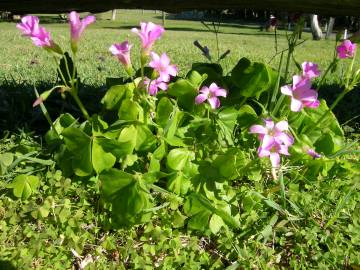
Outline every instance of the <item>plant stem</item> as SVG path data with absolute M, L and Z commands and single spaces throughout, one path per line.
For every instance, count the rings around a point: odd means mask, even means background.
M 53 130 L 54 130 L 55 134 L 59 137 L 59 135 L 55 128 L 55 127 L 45 106 L 43 103 L 41 103 L 39 104 L 42 112 L 48 122 Z M 39 98 L 39 94 L 36 88 L 34 86 L 34 91 L 37 98 Z
M 286 65 L 284 78 L 286 83 L 287 80 L 287 76 L 288 76 L 290 62 L 292 53 L 293 53 L 293 49 L 294 49 L 293 45 L 291 45 L 289 46 L 289 50 L 288 52 Z M 282 104 L 285 98 L 285 95 L 281 95 L 278 100 L 272 113 L 274 115 L 276 115 Z
M 275 102 L 278 92 L 280 84 L 281 76 L 281 72 L 283 60 L 283 52 L 282 52 L 280 57 L 280 61 L 278 69 L 278 75 L 276 84 L 274 88 L 272 98 L 271 96 L 270 105 L 269 103 L 267 107 L 270 112 L 272 110 L 275 103 Z
M 317 126 L 323 122 L 323 121 L 328 115 L 337 105 L 349 91 L 347 91 L 346 89 L 341 93 L 340 93 L 336 99 L 329 108 L 319 119 L 315 124 L 310 126 L 309 128 L 305 128 L 301 133 L 304 133 L 310 129 L 311 129 Z
M 73 90 L 73 88 L 70 92 L 71 95 L 74 99 L 81 111 L 84 116 L 88 121 L 90 118 L 88 113 L 78 96 L 77 93 L 76 94 Z
M 326 77 L 330 70 L 332 69 L 336 62 L 336 58 L 333 59 L 333 60 L 326 70 L 319 83 L 317 87 L 317 89 L 318 91 L 325 80 Z

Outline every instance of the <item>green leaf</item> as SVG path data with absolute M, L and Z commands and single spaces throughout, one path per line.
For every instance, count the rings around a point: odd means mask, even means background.
M 110 153 L 105 151 L 104 150 L 99 142 L 99 141 L 96 137 L 93 141 L 92 148 L 92 163 L 95 170 L 98 174 L 102 172 L 104 170 L 109 169 L 113 167 L 116 161 L 116 157 Z M 104 140 L 100 141 L 100 142 L 104 143 Z
M 252 63 L 249 59 L 245 58 L 241 58 L 237 64 L 234 68 L 231 73 L 231 77 L 233 82 L 240 90 L 240 94 L 245 97 L 256 97 L 257 99 L 260 97 L 261 93 L 267 90 L 271 87 L 271 83 L 276 80 L 272 80 L 273 72 L 269 66 L 268 68 L 265 64 L 256 62 Z
M 12 163 L 14 159 L 14 154 L 10 153 L 2 153 L 4 154 L 0 154 L 0 175 L 2 175 L 6 173 L 7 169 Z
M 118 141 L 119 142 L 122 144 L 122 148 L 118 148 L 119 150 L 119 155 L 124 154 L 132 154 L 133 151 L 136 145 L 137 139 L 137 129 L 134 127 L 136 126 L 131 125 L 131 126 L 123 128 L 119 136 Z
M 180 79 L 175 82 L 170 84 L 169 83 L 168 91 L 167 89 L 168 94 L 177 98 L 178 104 L 181 107 L 189 111 L 193 109 L 194 105 L 195 98 L 198 93 L 197 89 L 187 80 L 185 79 Z
M 100 174 L 99 178 L 101 181 L 101 187 L 102 193 L 105 199 L 110 200 L 114 199 L 114 195 L 119 191 L 128 185 L 129 185 L 135 181 L 134 176 L 130 174 L 117 169 L 110 169 L 106 171 L 105 171 Z
M 231 215 L 228 203 L 224 202 L 219 202 L 216 207 L 212 202 L 202 195 L 198 193 L 192 193 L 188 196 L 184 206 L 184 211 L 187 215 L 191 217 L 190 221 L 195 219 L 191 225 L 196 227 L 197 230 L 199 226 L 201 230 L 202 229 L 209 226 L 209 218 L 211 214 L 215 214 L 219 216 L 223 220 L 225 224 L 235 228 L 240 226 L 237 218 Z M 206 222 L 205 221 L 205 216 L 207 217 Z M 199 223 L 202 222 L 202 224 Z
M 151 217 L 151 212 L 144 211 L 152 207 L 152 205 L 150 201 L 151 197 L 146 187 L 142 183 L 142 179 L 137 179 L 132 175 L 116 169 L 110 169 L 110 170 L 102 172 L 99 177 L 101 184 L 101 191 L 104 198 L 112 204 L 112 210 L 111 210 L 113 225 L 117 227 L 127 226 L 130 225 L 147 221 Z
M 240 150 L 236 148 L 232 148 L 223 154 L 218 155 L 214 161 L 212 165 L 216 168 L 217 168 L 221 176 L 222 176 L 228 179 L 233 180 L 237 179 L 242 176 L 242 173 L 245 173 L 244 168 L 248 163 L 249 162 L 246 158 L 246 156 L 243 151 Z
M 206 74 L 207 76 L 206 80 L 202 83 L 209 85 L 214 82 L 218 84 L 220 83 L 222 79 L 223 71 L 221 65 L 214 63 L 193 63 L 192 68 L 192 70 L 197 72 L 202 75 Z
M 221 217 L 215 214 L 213 214 L 210 219 L 209 226 L 210 229 L 213 234 L 217 234 L 221 228 L 222 227 L 226 226 L 226 225 L 223 221 Z
M 91 138 L 87 135 L 81 130 L 77 128 L 73 127 L 69 127 L 64 129 L 62 133 L 67 149 L 71 152 L 73 156 L 68 158 L 72 158 L 72 166 L 74 171 L 76 175 L 81 176 L 86 176 L 91 174 L 93 170 L 91 159 Z
M 190 161 L 194 159 L 196 157 L 195 156 L 194 152 L 187 150 L 189 149 L 183 148 L 178 148 L 176 149 L 172 149 L 169 153 L 167 157 L 167 165 L 170 169 L 174 170 L 179 171 L 183 170 L 185 166 L 189 166 Z
M 165 97 L 162 97 L 158 103 L 157 105 L 156 114 L 156 123 L 160 125 L 160 126 L 164 128 L 167 124 L 170 118 L 170 116 L 173 111 L 173 105 L 169 98 Z
M 115 110 L 119 108 L 122 100 L 127 98 L 131 98 L 133 94 L 134 87 L 134 83 L 127 83 L 129 84 L 117 85 L 113 85 L 106 93 L 102 99 L 101 102 L 105 107 L 108 110 Z
M 247 129 L 254 123 L 258 120 L 258 117 L 254 109 L 249 105 L 244 105 L 239 109 L 238 114 L 238 123 L 240 128 L 243 129 Z
M 188 178 L 182 173 L 178 173 L 169 177 L 167 184 L 167 189 L 172 192 L 179 195 L 185 195 L 188 191 L 191 186 L 191 182 L 189 178 Z
M 133 101 L 129 99 L 126 99 L 122 101 L 120 108 L 118 112 L 118 116 L 120 120 L 138 120 L 142 109 L 141 108 L 138 103 Z
M 209 76 L 206 74 L 201 74 L 195 70 L 191 70 L 186 76 L 186 77 L 189 81 L 195 88 L 199 89 L 200 87 L 207 78 Z
M 156 144 L 157 140 L 155 136 L 149 128 L 148 126 L 144 125 L 137 125 L 136 128 L 136 144 L 135 149 L 138 151 L 153 151 L 156 146 Z
M 164 129 L 164 133 L 167 139 L 171 139 L 175 137 L 176 132 L 178 129 L 180 125 L 182 119 L 184 115 L 185 114 L 178 109 L 179 108 L 174 108 L 173 112 L 172 113 L 169 117 L 166 125 Z
M 31 175 L 19 174 L 8 187 L 13 189 L 13 193 L 16 197 L 21 198 L 25 200 L 30 197 L 32 193 L 34 193 L 39 185 L 39 178 L 36 176 Z

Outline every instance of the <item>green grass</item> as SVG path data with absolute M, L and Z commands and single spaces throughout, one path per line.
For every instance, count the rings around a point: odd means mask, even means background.
M 97 86 L 103 85 L 106 77 L 117 76 L 123 74 L 122 68 L 110 54 L 108 50 L 111 44 L 122 41 L 127 38 L 134 44 L 133 55 L 137 55 L 139 44 L 138 37 L 130 32 L 131 27 L 137 27 L 140 21 L 150 21 L 161 24 L 161 13 L 152 11 L 138 11 L 120 10 L 115 21 L 109 21 L 110 13 L 100 14 L 98 21 L 87 29 L 82 38 L 78 60 L 81 62 L 79 66 L 81 76 L 86 84 Z M 15 23 L 1 22 L 0 29 L 2 36 L 0 43 L 0 80 L 23 82 L 30 84 L 55 80 L 55 73 L 53 69 L 53 63 L 46 52 L 32 45 L 30 40 L 22 37 L 20 31 L 16 29 Z M 160 53 L 165 51 L 179 67 L 181 74 L 185 74 L 193 62 L 206 60 L 192 43 L 198 39 L 200 43 L 209 47 L 213 56 L 217 56 L 215 35 L 207 29 L 198 21 L 191 21 L 166 19 L 166 26 L 167 30 L 163 38 L 155 44 L 154 50 Z M 243 25 L 232 23 L 222 23 L 220 27 L 219 42 L 220 52 L 231 50 L 229 57 L 225 59 L 224 65 L 228 72 L 242 56 L 256 61 L 269 62 L 275 54 L 275 40 L 274 33 L 259 31 L 259 25 Z M 333 40 L 312 41 L 309 33 L 304 33 L 303 38 L 308 40 L 297 48 L 296 55 L 297 61 L 301 62 L 306 60 L 319 63 L 321 69 L 325 69 L 331 60 L 334 44 Z M 53 39 L 63 47 L 69 50 L 68 42 L 69 32 L 68 23 L 51 23 L 54 17 L 42 16 L 40 20 L 46 22 L 45 27 L 51 32 Z M 286 47 L 286 32 L 280 29 L 277 34 L 278 42 L 278 52 Z M 270 64 L 277 68 L 278 56 Z M 137 58 L 132 60 L 138 65 Z M 292 66 L 292 72 L 296 68 Z

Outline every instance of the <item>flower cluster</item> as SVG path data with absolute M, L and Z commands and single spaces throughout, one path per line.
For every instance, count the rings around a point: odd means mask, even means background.
M 143 78 L 143 83 L 150 95 L 156 95 L 159 90 L 167 90 L 167 84 L 171 78 L 177 76 L 178 71 L 176 66 L 170 64 L 170 58 L 164 53 L 160 56 L 151 50 L 154 43 L 161 37 L 164 32 L 164 28 L 151 22 L 145 23 L 141 22 L 140 25 L 140 30 L 134 27 L 131 31 L 140 37 L 142 50 L 141 53 L 141 63 L 143 69 L 144 61 L 148 56 L 152 56 L 149 65 L 154 71 L 154 75 L 155 79 L 150 79 L 146 77 Z M 130 50 L 132 46 L 126 41 L 119 44 L 113 44 L 109 49 L 112 54 L 117 57 L 120 62 L 124 65 L 126 71 L 130 75 L 132 71 L 132 66 L 130 56 Z
M 57 53 L 62 54 L 60 47 L 52 40 L 50 33 L 46 31 L 44 27 L 39 26 L 39 18 L 35 16 L 28 15 L 21 18 L 21 22 L 16 25 L 17 28 L 23 32 L 23 36 L 30 37 L 34 45 L 53 51 Z M 71 42 L 71 47 L 75 53 L 77 49 L 77 44 L 79 40 L 82 33 L 87 26 L 95 21 L 95 16 L 87 16 L 81 21 L 78 14 L 73 10 L 68 16 L 70 24 Z
M 261 143 L 258 149 L 258 153 L 259 157 L 270 157 L 271 162 L 273 167 L 275 168 L 279 167 L 280 163 L 280 154 L 285 155 L 289 155 L 288 151 L 288 147 L 292 145 L 294 141 L 293 137 L 287 133 L 288 129 L 288 121 L 281 121 L 275 124 L 273 120 L 269 118 L 264 120 L 264 126 L 260 125 L 254 125 L 250 127 L 250 133 L 255 134 L 259 134 L 259 139 Z
M 305 62 L 302 64 L 303 72 L 302 76 L 297 75 L 293 76 L 293 85 L 288 85 L 281 87 L 281 92 L 285 95 L 291 96 L 291 105 L 290 107 L 291 111 L 297 112 L 301 110 L 303 107 L 316 108 L 318 107 L 320 103 L 317 99 L 318 95 L 317 91 L 311 88 L 311 79 L 317 77 L 320 73 L 316 64 L 309 62 Z

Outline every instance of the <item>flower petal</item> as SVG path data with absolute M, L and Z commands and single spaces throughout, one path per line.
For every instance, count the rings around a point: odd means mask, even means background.
M 216 108 L 220 107 L 220 100 L 216 97 L 210 97 L 212 98 L 208 98 L 208 102 L 210 105 L 212 109 L 216 109 Z
M 285 95 L 292 96 L 293 92 L 292 91 L 292 87 L 289 85 L 284 85 L 286 86 L 282 86 L 281 89 L 281 93 Z
M 262 140 L 261 147 L 269 150 L 274 146 L 275 142 L 275 141 L 274 137 L 269 135 L 265 134 Z
M 274 153 L 270 153 L 270 157 L 271 163 L 273 168 L 275 168 L 279 167 L 280 163 L 280 155 L 276 152 L 272 152 Z
M 302 102 L 294 98 L 292 98 L 291 101 L 291 111 L 297 112 L 301 110 L 303 106 Z
M 276 131 L 284 131 L 288 130 L 288 122 L 286 121 L 282 121 L 278 122 L 275 126 Z
M 259 125 L 252 125 L 250 128 L 250 129 L 249 133 L 256 134 L 267 134 L 268 130 L 263 126 Z
M 200 104 L 204 102 L 206 99 L 207 101 L 208 96 L 205 94 L 200 94 L 196 96 L 195 101 L 196 104 Z

